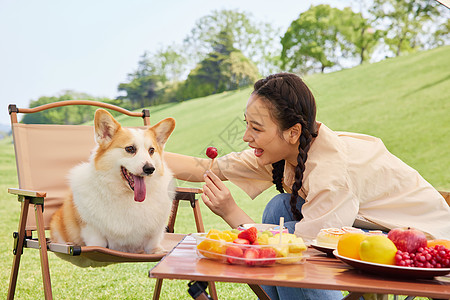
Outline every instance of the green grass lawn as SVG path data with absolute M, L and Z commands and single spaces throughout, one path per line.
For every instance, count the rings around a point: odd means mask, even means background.
M 381 138 L 389 150 L 417 170 L 438 189 L 450 190 L 450 179 L 446 168 L 450 165 L 450 101 L 448 90 L 450 83 L 450 46 L 433 50 L 328 74 L 318 74 L 304 79 L 312 89 L 318 104 L 318 119 L 332 129 L 370 134 Z M 252 89 L 248 88 L 175 104 L 169 104 L 150 108 L 152 124 L 166 117 L 175 117 L 177 126 L 167 145 L 166 150 L 179 153 L 204 157 L 204 149 L 212 144 L 219 149 L 219 155 L 244 149 L 246 145 L 242 140 L 244 107 Z M 122 264 L 93 269 L 80 269 L 50 254 L 50 262 L 54 299 L 147 299 L 151 297 L 155 282 L 146 275 L 154 263 Z M 20 206 L 15 197 L 6 193 L 8 187 L 17 187 L 13 147 L 10 140 L 0 140 L 0 221 L 2 225 L 0 231 L 0 298 L 5 298 L 7 292 L 12 258 L 12 232 L 17 230 Z M 28 299 L 43 298 L 38 250 L 24 249 L 16 294 L 16 299 Z M 233 185 L 228 184 L 235 198 L 243 209 L 256 221 L 260 221 L 265 204 L 276 192 L 270 189 L 252 201 L 247 195 Z M 257 299 L 246 285 L 217 283 L 219 297 L 223 299 Z M 165 280 L 161 299 L 191 299 L 187 293 L 187 281 L 173 281 Z M 189 205 L 181 205 L 176 225 L 176 232 L 187 233 L 195 231 L 194 219 Z M 205 228 L 227 229 L 227 225 L 201 204 Z M 142 125 L 128 118 L 120 119 L 122 125 Z M 178 182 L 184 186 L 193 186 L 187 183 Z

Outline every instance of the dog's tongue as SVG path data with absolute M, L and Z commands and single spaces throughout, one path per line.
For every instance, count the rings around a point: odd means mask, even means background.
M 146 194 L 146 187 L 144 181 L 144 177 L 138 176 L 133 175 L 134 183 L 134 200 L 138 202 L 141 202 L 145 200 Z

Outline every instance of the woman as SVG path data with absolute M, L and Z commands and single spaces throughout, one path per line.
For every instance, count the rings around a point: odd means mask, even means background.
M 252 148 L 238 153 L 232 153 L 216 159 L 211 172 L 206 171 L 207 162 L 197 158 L 168 153 L 166 157 L 170 167 L 179 179 L 193 181 L 205 181 L 202 197 L 205 204 L 232 227 L 254 222 L 236 203 L 221 180 L 230 180 L 254 198 L 274 183 L 281 194 L 273 198 L 266 207 L 263 214 L 263 223 L 278 223 L 280 216 L 284 217 L 286 227 L 307 242 L 313 240 L 321 228 L 352 226 L 357 218 L 377 227 L 389 229 L 410 226 L 421 230 L 433 238 L 450 238 L 450 209 L 441 195 L 415 171 L 389 152 L 378 138 L 360 134 L 335 132 L 316 120 L 316 105 L 312 93 L 300 78 L 293 74 L 281 73 L 270 76 L 255 83 L 253 91 L 247 103 L 245 114 L 247 126 L 243 139 Z M 293 289 L 266 287 L 269 296 L 280 297 L 280 291 L 292 291 Z M 331 295 L 319 296 L 324 299 L 331 299 L 338 296 L 330 291 Z M 188 176 L 182 175 L 187 169 L 191 172 Z M 301 289 L 307 292 L 312 290 Z

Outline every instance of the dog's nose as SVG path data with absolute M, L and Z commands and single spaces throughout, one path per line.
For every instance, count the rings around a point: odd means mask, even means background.
M 148 175 L 152 174 L 155 170 L 155 169 L 152 165 L 146 164 L 143 167 L 143 172 L 147 175 Z

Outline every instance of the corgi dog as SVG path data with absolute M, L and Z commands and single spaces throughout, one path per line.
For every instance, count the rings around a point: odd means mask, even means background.
M 51 239 L 55 243 L 73 244 L 83 246 L 100 246 L 124 252 L 139 253 L 163 253 L 160 243 L 163 237 L 175 192 L 172 173 L 165 164 L 163 159 L 164 147 L 175 126 L 175 120 L 171 118 L 164 119 L 152 127 L 142 129 L 122 127 L 108 111 L 99 108 L 95 113 L 94 128 L 96 145 L 88 162 L 82 163 L 71 170 L 68 177 L 71 190 L 71 194 L 52 217 L 50 225 Z

